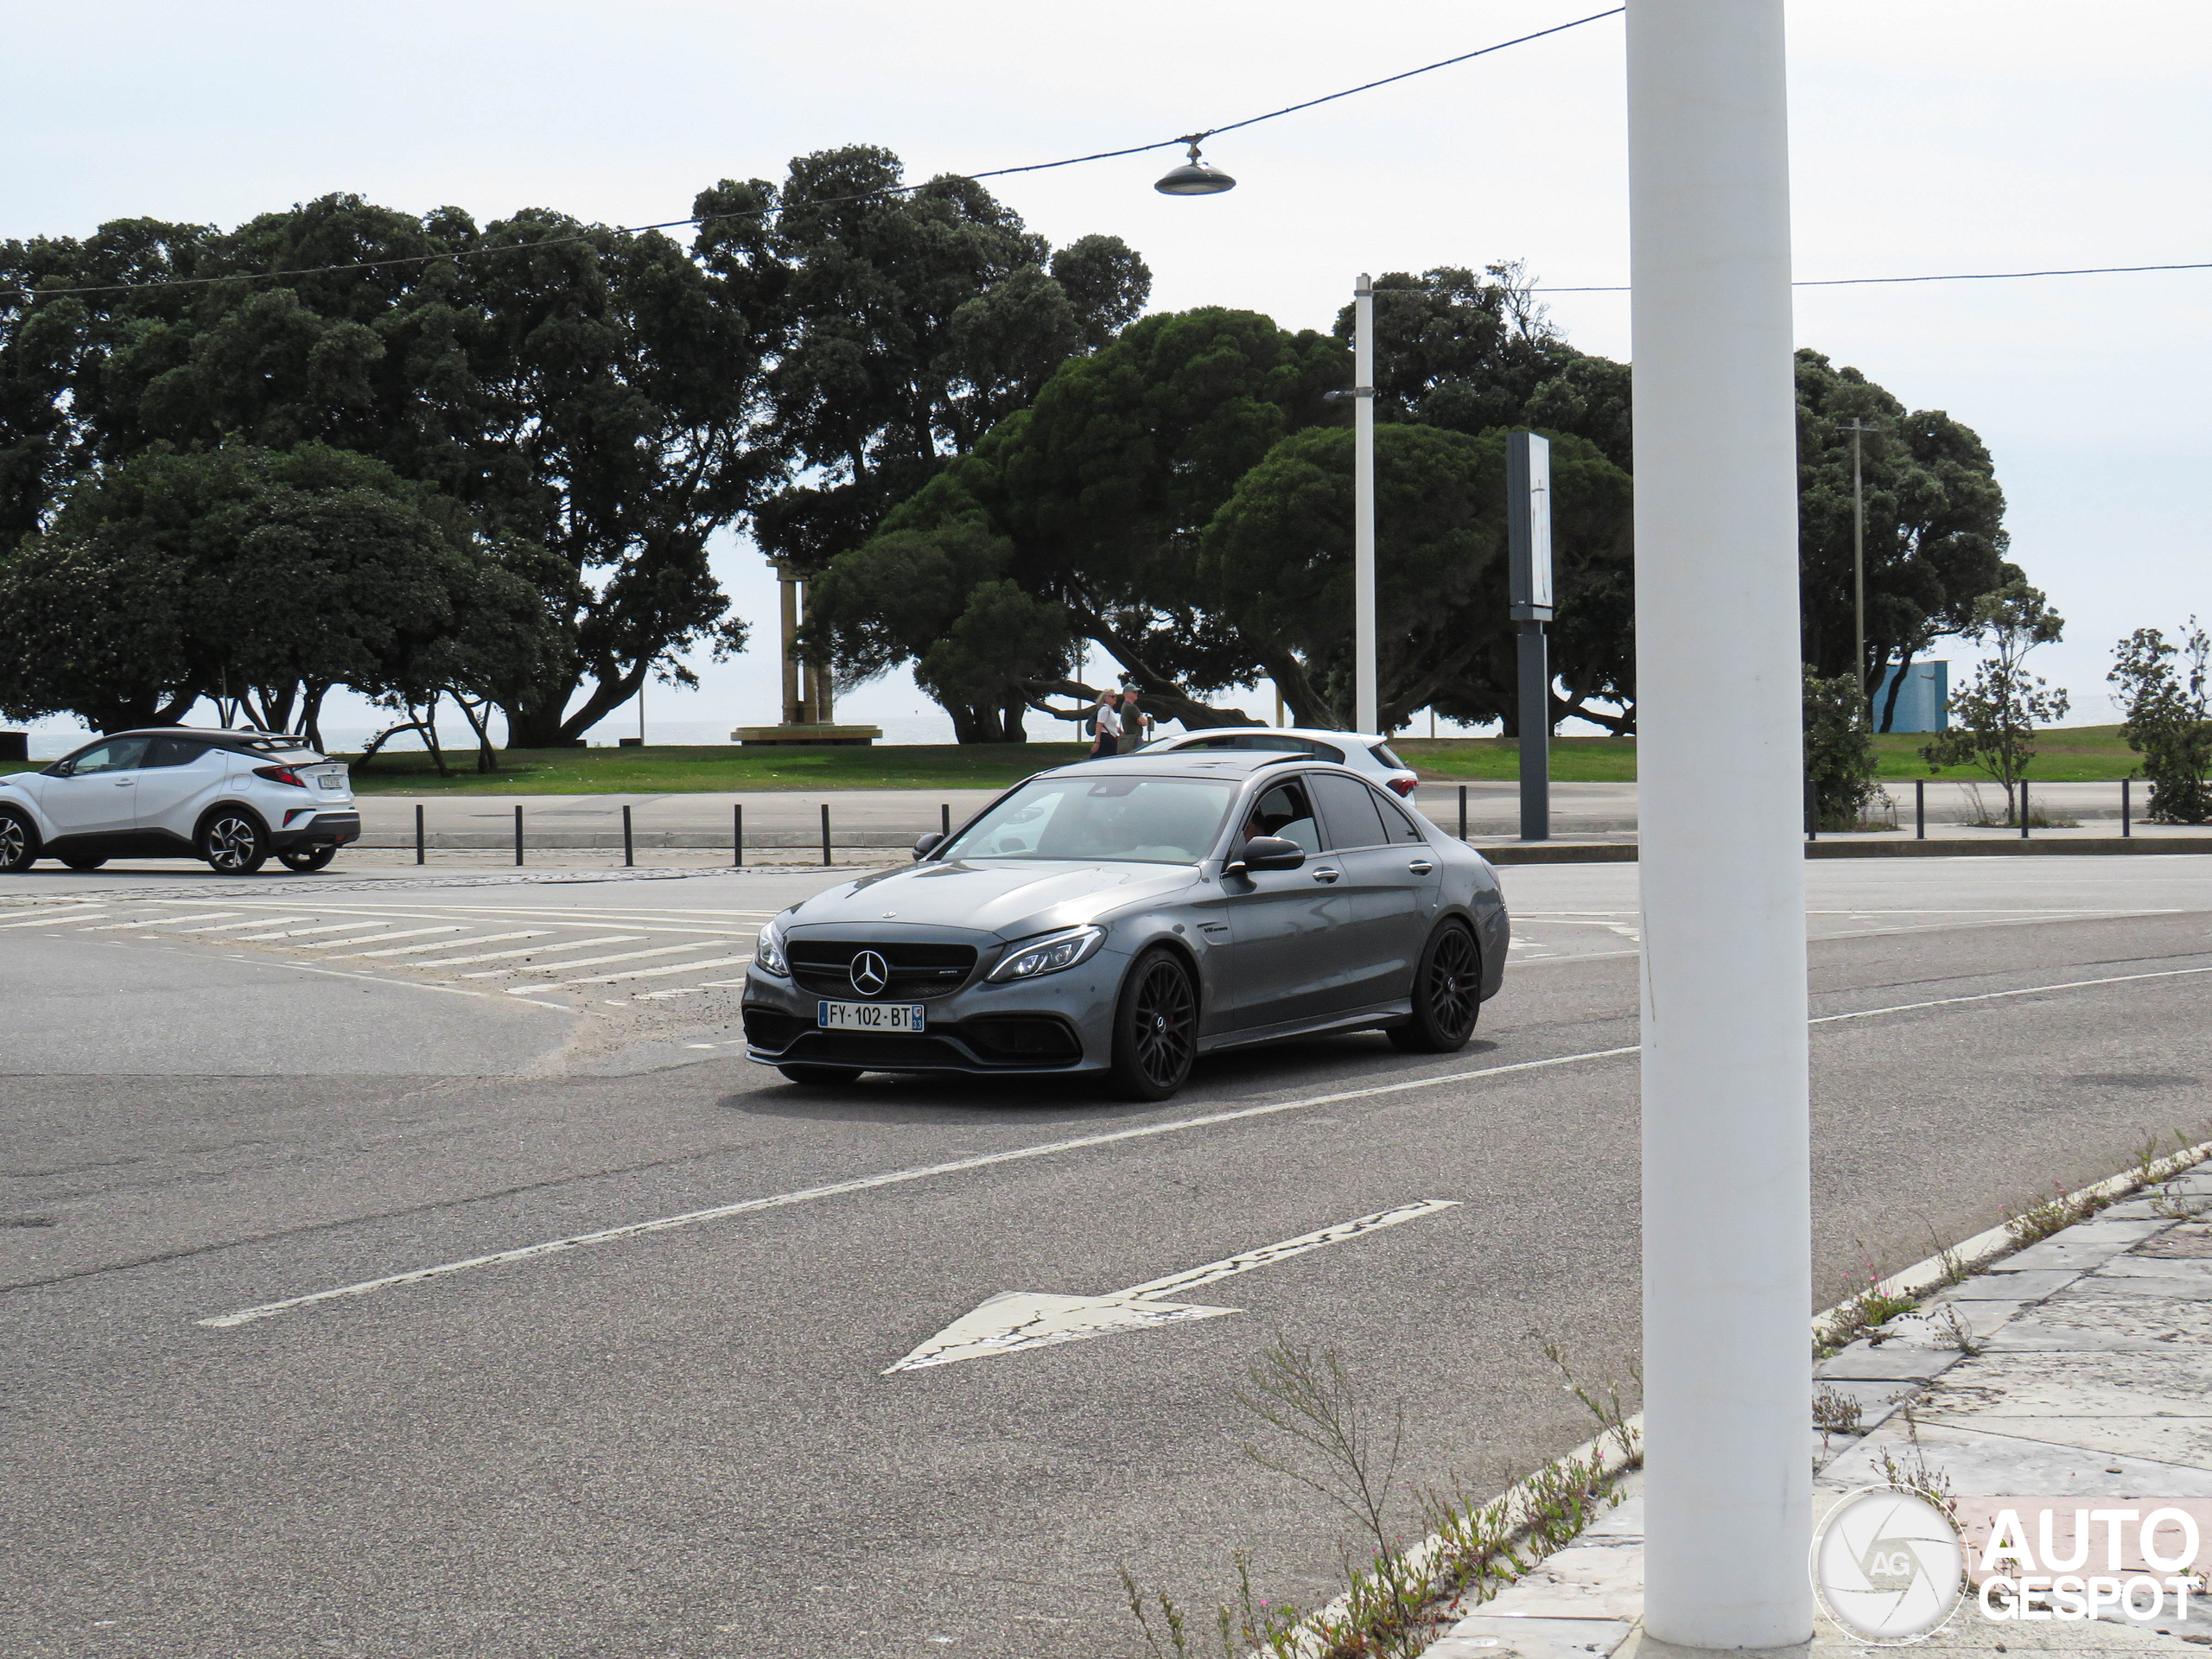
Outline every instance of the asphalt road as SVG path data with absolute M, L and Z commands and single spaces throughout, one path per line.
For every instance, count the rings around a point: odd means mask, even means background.
M 1412 1478 L 1488 1492 L 1589 1431 L 1539 1348 L 1560 1338 L 1588 1378 L 1625 1377 L 1637 1338 L 1637 1133 L 1633 1057 L 1582 1058 L 1635 1043 L 1634 867 L 1511 869 L 1517 958 L 1472 1047 L 1445 1062 L 1403 1058 L 1367 1036 L 1211 1062 L 1178 1101 L 1143 1109 L 1047 1089 L 868 1079 L 848 1090 L 801 1091 L 729 1053 L 734 1011 L 709 983 L 759 918 L 823 877 L 753 873 L 616 881 L 48 876 L 0 893 L 0 1452 L 10 1475 L 0 1523 L 0 1651 L 25 1656 L 836 1655 L 1107 1656 L 1140 1651 L 1114 1581 L 1116 1563 L 1198 1602 L 1225 1591 L 1243 1548 L 1262 1595 L 1311 1602 L 1332 1590 L 1340 1529 L 1312 1496 L 1243 1458 L 1259 1428 L 1231 1392 L 1271 1334 L 1340 1349 L 1376 1402 L 1404 1406 Z M 2147 1133 L 2201 1132 L 2212 1057 L 2212 868 L 2191 857 L 1812 865 L 1816 1255 L 1822 1300 L 1991 1224 L 1999 1208 L 2118 1168 Z M 885 1368 L 996 1293 L 1103 1294 L 1424 1198 L 1457 1205 L 1204 1287 L 1184 1299 L 1239 1313 L 884 1376 Z M 776 1205 L 457 1270 L 218 1326 L 199 1321 L 597 1230 L 769 1198 Z M 669 951 L 585 974 L 420 963 L 539 946 Z M 365 956 L 505 932 L 537 937 L 434 954 Z M 327 927 L 360 933 L 345 963 L 302 931 Z M 577 946 L 611 930 L 643 944 Z

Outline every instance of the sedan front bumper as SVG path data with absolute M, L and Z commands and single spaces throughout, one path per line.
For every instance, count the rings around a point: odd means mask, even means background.
M 1110 1064 L 1113 1015 L 1126 957 L 1104 950 L 1077 968 L 1027 982 L 995 985 L 978 977 L 948 995 L 921 1000 L 925 1026 L 918 1033 L 821 1029 L 817 1020 L 821 1001 L 913 1001 L 897 998 L 827 997 L 752 967 L 747 976 L 741 1011 L 749 1058 L 769 1065 L 809 1065 L 880 1071 L 977 1074 L 1067 1074 L 1101 1071 Z

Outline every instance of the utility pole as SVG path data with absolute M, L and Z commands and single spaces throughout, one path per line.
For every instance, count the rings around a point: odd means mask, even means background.
M 1811 1639 L 1808 1309 L 1811 1306 L 1808 1096 L 1795 410 L 1783 0 L 1626 0 L 1634 401 L 1642 925 L 1643 1281 L 1646 1446 L 1645 1658 L 1794 1647 Z M 1728 810 L 1716 813 L 1709 791 L 1727 779 Z
M 1324 392 L 1325 401 L 1338 402 L 1350 397 L 1355 403 L 1355 595 L 1354 729 L 1362 732 L 1379 732 L 1376 635 L 1374 424 L 1374 358 L 1373 293 L 1370 275 L 1361 272 L 1355 290 L 1355 385 L 1351 390 Z
M 1511 432 L 1507 445 L 1510 614 L 1517 625 L 1519 768 L 1522 840 L 1548 840 L 1548 765 L 1550 679 L 1546 626 L 1554 613 L 1548 440 L 1530 432 Z

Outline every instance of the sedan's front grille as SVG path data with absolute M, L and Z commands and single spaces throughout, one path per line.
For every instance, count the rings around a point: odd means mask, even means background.
M 795 982 L 808 992 L 826 996 L 851 997 L 862 995 L 854 985 L 851 971 L 855 957 L 866 950 L 882 957 L 888 970 L 888 983 L 874 995 L 885 1000 L 916 1000 L 942 996 L 959 988 L 974 971 L 978 952 L 972 946 L 934 944 L 791 940 L 785 949 Z

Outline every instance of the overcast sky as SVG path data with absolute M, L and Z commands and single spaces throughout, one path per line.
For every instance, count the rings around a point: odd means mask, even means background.
M 222 224 L 339 189 L 416 213 L 450 202 L 486 219 L 534 205 L 623 225 L 682 217 L 698 188 L 722 176 L 779 178 L 791 155 L 860 140 L 893 148 L 915 176 L 1045 161 L 1214 126 L 1586 14 L 1605 3 L 1380 3 L 855 4 L 498 3 L 86 3 L 7 7 L 9 49 L 0 62 L 1 235 L 86 234 L 105 219 L 137 214 Z M 2212 126 L 2212 12 L 2198 0 L 1796 0 L 1789 6 L 1796 264 L 1801 278 L 2212 260 L 2205 211 Z M 1287 326 L 1326 327 L 1357 273 L 1522 258 L 1543 283 L 1621 283 L 1628 269 L 1618 18 L 1217 139 L 1207 155 L 1241 181 L 1226 196 L 1170 200 L 1149 188 L 1167 162 L 1152 155 L 1001 181 L 1000 194 L 1055 242 L 1111 231 L 1135 245 L 1154 270 L 1156 309 L 1214 302 L 1262 309 Z M 2131 628 L 2212 614 L 2202 489 L 2212 429 L 2204 396 L 2212 271 L 1798 291 L 1797 340 L 1865 372 L 1914 408 L 1942 408 L 1982 435 L 2009 499 L 2014 556 L 2068 618 L 2067 639 L 2037 660 L 2075 696 L 2075 723 L 2113 720 L 2104 678 L 2113 640 Z M 756 556 L 731 537 L 716 566 L 760 643 L 691 695 L 654 694 L 652 717 L 729 723 L 775 718 L 772 594 Z M 1584 349 L 1628 357 L 1626 296 L 1558 295 L 1553 315 Z M 855 693 L 840 715 L 895 718 L 931 708 L 903 678 Z

